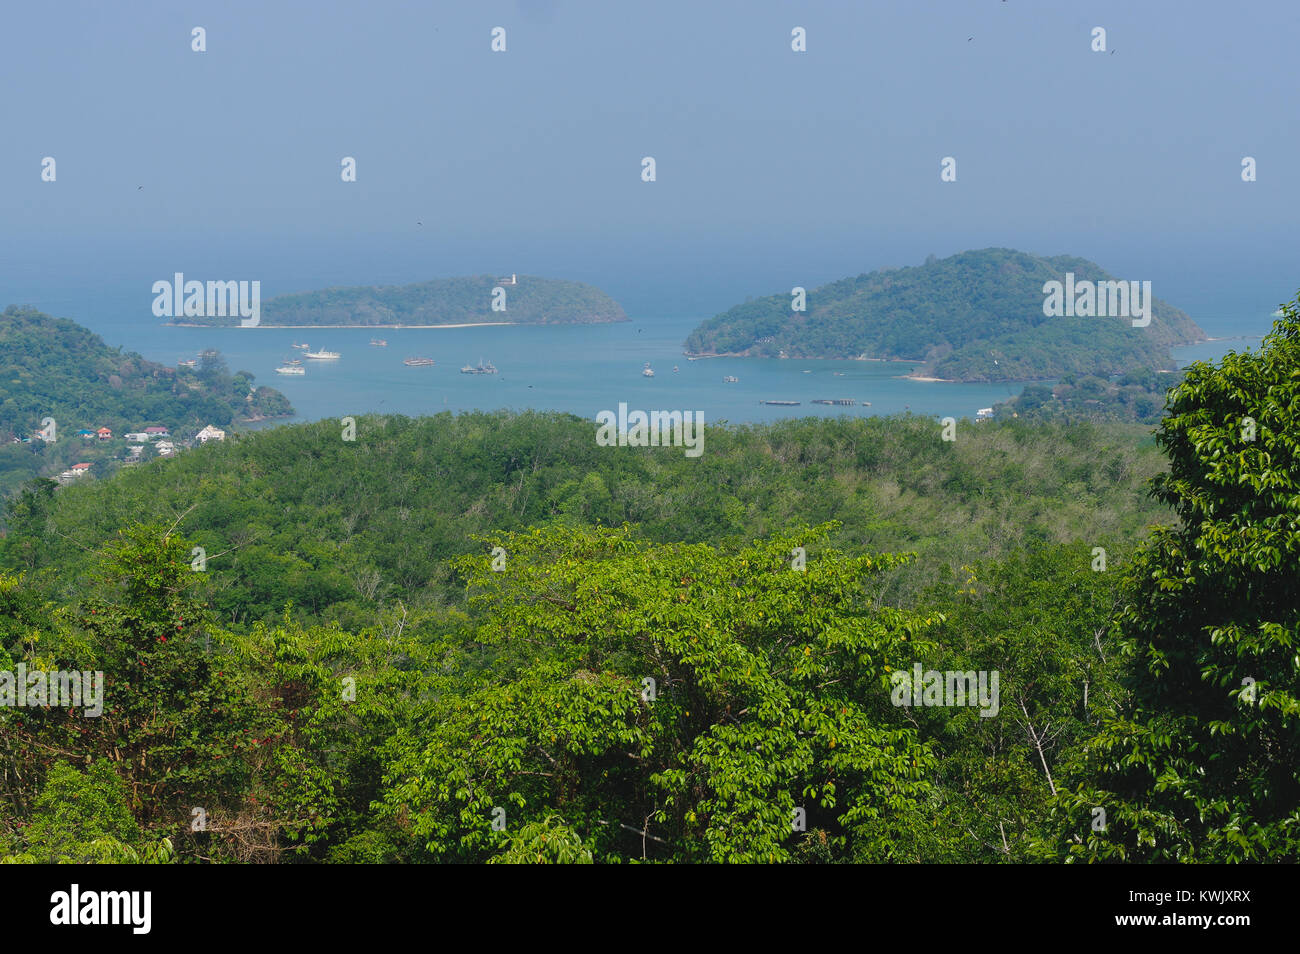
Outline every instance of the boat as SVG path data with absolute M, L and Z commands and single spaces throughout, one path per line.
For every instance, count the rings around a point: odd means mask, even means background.
M 797 401 L 777 400 L 764 400 L 759 402 L 761 404 L 776 406 L 799 406 L 801 402 Z
M 434 359 L 423 357 L 414 357 L 405 359 L 403 362 L 406 366 L 414 367 L 433 366 L 435 363 Z
M 309 351 L 305 351 L 305 357 L 309 359 L 320 360 L 336 360 L 341 357 L 340 353 L 324 350 L 315 352 Z
M 484 362 L 481 358 L 477 367 L 466 365 L 461 369 L 461 373 L 470 374 L 495 374 L 499 371 L 489 362 Z
M 372 338 L 369 342 L 371 346 L 386 347 L 388 342 L 384 339 Z
M 197 361 L 190 359 L 178 361 L 178 367 L 193 368 L 197 367 Z
M 738 383 L 738 377 L 730 375 L 724 376 L 723 381 L 725 383 Z
M 647 361 L 642 371 L 642 375 L 646 377 L 653 377 L 655 373 Z
M 305 375 L 305 369 L 299 365 L 291 363 L 280 366 L 275 369 L 277 373 L 287 375 Z
M 855 399 L 841 398 L 843 399 L 813 399 L 812 403 L 824 405 L 854 406 L 856 403 Z
M 304 350 L 309 349 L 309 345 L 305 343 L 293 343 L 292 347 L 296 349 L 300 349 Z
M 677 365 L 674 365 L 673 369 L 673 373 L 678 373 L 679 369 Z

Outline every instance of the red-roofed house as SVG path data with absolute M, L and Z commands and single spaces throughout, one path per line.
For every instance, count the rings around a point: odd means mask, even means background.
M 96 431 L 96 435 L 99 440 L 108 440 L 112 438 L 112 431 L 107 427 L 101 427 Z

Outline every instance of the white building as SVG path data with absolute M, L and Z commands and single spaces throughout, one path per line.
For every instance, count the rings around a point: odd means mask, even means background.
M 215 440 L 224 441 L 226 435 L 225 431 L 208 425 L 196 435 L 196 440 L 201 444 L 205 444 L 210 440 Z

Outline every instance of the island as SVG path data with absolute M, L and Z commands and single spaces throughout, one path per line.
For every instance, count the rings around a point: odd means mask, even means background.
M 622 322 L 629 320 L 620 305 L 602 290 L 584 283 L 514 274 L 503 277 L 484 275 L 440 279 L 407 285 L 342 287 L 277 296 L 262 305 L 259 327 L 355 327 L 364 328 L 441 327 L 496 324 L 576 324 Z M 187 317 L 173 323 L 200 326 L 238 326 L 239 316 L 215 317 Z
M 1069 281 L 1069 287 L 1118 281 L 1095 263 L 1072 256 L 1043 257 L 1007 248 L 987 248 L 938 259 L 932 255 L 920 266 L 879 270 L 806 291 L 805 310 L 795 310 L 796 295 L 791 291 L 749 301 L 701 323 L 684 342 L 688 357 L 739 356 L 907 361 L 915 366 L 909 375 L 919 379 L 976 382 L 1047 380 L 1067 374 L 1113 376 L 1137 367 L 1174 369 L 1169 347 L 1207 340 L 1207 336 L 1187 314 L 1157 298 L 1152 299 L 1149 324 L 1136 328 L 1132 319 L 1111 314 L 1049 316 L 1044 308 L 1047 283 Z

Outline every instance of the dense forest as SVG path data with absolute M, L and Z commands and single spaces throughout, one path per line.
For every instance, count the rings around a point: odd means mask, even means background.
M 94 462 L 99 476 L 112 470 L 111 461 L 126 452 L 123 434 L 153 426 L 166 427 L 175 438 L 190 437 L 207 425 L 224 428 L 244 422 L 292 415 L 294 410 L 285 396 L 273 388 L 255 385 L 253 373 L 242 371 L 231 374 L 218 352 L 205 352 L 195 368 L 171 368 L 106 345 L 102 338 L 74 322 L 49 316 L 28 307 L 10 306 L 0 313 L 0 497 L 32 477 L 52 475 L 80 461 Z M 115 437 L 111 441 L 83 440 L 76 432 L 108 427 Z M 54 442 L 45 442 L 34 435 L 47 417 L 55 420 Z
M 527 276 L 513 276 L 515 284 L 486 274 L 395 286 L 343 287 L 278 296 L 262 305 L 261 326 L 312 326 L 316 325 L 409 326 L 485 322 L 533 323 L 547 324 L 619 322 L 629 320 L 619 304 L 598 288 L 584 283 Z M 184 318 L 180 323 L 215 325 L 239 323 L 239 317 Z M 499 309 L 493 310 L 495 288 L 501 288 Z
M 910 359 L 926 363 L 919 373 L 953 381 L 1008 381 L 1056 378 L 1066 374 L 1112 376 L 1136 367 L 1173 368 L 1169 346 L 1205 340 L 1205 334 L 1186 314 L 1156 298 L 1150 325 L 1134 328 L 1129 319 L 1112 317 L 1045 317 L 1043 285 L 1073 272 L 1077 281 L 1106 281 L 1114 279 L 1093 262 L 1069 256 L 1045 258 L 1009 249 L 990 248 L 927 261 L 921 266 L 876 271 L 806 291 L 806 311 L 793 311 L 790 291 L 749 301 L 702 323 L 685 341 L 687 354 L 731 354 L 769 357 Z
M 1020 394 L 996 405 L 994 409 L 997 419 L 1016 418 L 1030 420 L 1076 421 L 1081 420 L 1117 419 L 1149 424 L 1157 424 L 1164 411 L 1166 392 L 1181 381 L 1181 372 L 1136 368 L 1108 379 L 1093 375 L 1066 374 L 1055 385 L 1031 384 L 1024 387 Z
M 550 414 L 359 418 L 354 442 L 333 422 L 277 428 L 58 492 L 36 481 L 11 500 L 0 561 L 0 669 L 101 670 L 108 678 L 101 718 L 46 703 L 0 707 L 0 853 L 9 862 L 76 861 L 821 862 L 1300 861 L 1300 535 L 1300 298 L 1258 351 L 1186 368 L 1155 430 L 1112 420 L 959 422 L 950 441 L 938 422 L 916 417 L 798 421 L 708 430 L 706 455 L 690 460 L 671 448 L 598 448 L 591 422 Z M 995 699 L 964 703 L 898 695 L 911 672 L 999 675 Z

